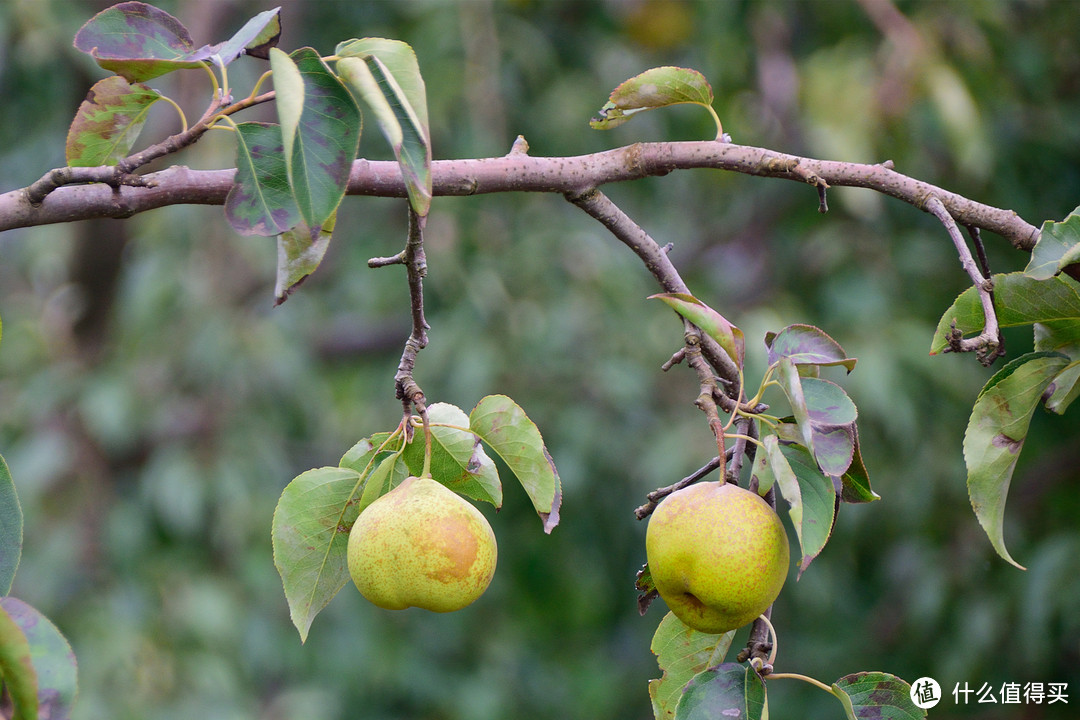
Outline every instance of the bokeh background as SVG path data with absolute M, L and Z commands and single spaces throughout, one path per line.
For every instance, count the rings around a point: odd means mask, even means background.
M 48 614 L 69 638 L 80 662 L 79 718 L 431 718 L 649 718 L 646 682 L 658 672 L 648 645 L 664 605 L 638 617 L 632 580 L 644 559 L 644 527 L 631 514 L 648 491 L 689 474 L 715 453 L 689 370 L 658 368 L 681 343 L 680 323 L 648 295 L 657 290 L 634 256 L 559 196 L 519 195 L 436 199 L 429 222 L 427 299 L 432 341 L 419 360 L 417 378 L 431 399 L 470 408 L 485 393 L 511 394 L 540 426 L 565 483 L 562 523 L 547 537 L 523 493 L 508 482 L 504 509 L 488 513 L 500 542 L 500 569 L 489 592 L 471 608 L 449 616 L 378 611 L 347 587 L 316 620 L 306 645 L 297 638 L 271 557 L 270 524 L 277 497 L 296 473 L 335 462 L 354 441 L 398 422 L 392 377 L 410 323 L 402 269 L 368 270 L 367 257 L 395 253 L 404 241 L 406 212 L 402 200 L 347 198 L 326 262 L 284 306 L 272 308 L 275 243 L 233 235 L 217 207 L 173 207 L 132 218 L 21 230 L 0 235 L 0 450 L 11 466 L 26 516 L 25 550 L 13 592 Z M 1005 536 L 1024 573 L 996 558 L 968 505 L 960 446 L 970 406 L 990 373 L 969 357 L 927 355 L 936 319 L 967 283 L 947 236 L 928 214 L 868 191 L 835 189 L 823 217 L 812 189 L 795 183 L 692 170 L 607 188 L 609 195 L 671 251 L 693 291 L 746 330 L 752 377 L 763 369 L 763 334 L 798 321 L 830 332 L 860 364 L 843 383 L 858 405 L 863 453 L 881 502 L 843 508 L 830 544 L 797 583 L 792 577 L 776 608 L 781 668 L 825 680 L 871 668 L 939 680 L 947 696 L 930 717 L 1067 719 L 1080 701 L 1080 417 L 1037 414 L 1011 489 Z M 283 3 L 283 49 L 310 45 L 328 55 L 340 39 L 378 34 L 412 43 L 427 81 L 436 159 L 502 155 L 520 133 L 538 156 L 586 153 L 639 141 L 705 139 L 714 133 L 708 114 L 689 105 L 644 115 L 609 133 L 586 124 L 617 83 L 649 67 L 670 64 L 699 68 L 713 83 L 718 113 L 736 142 L 829 159 L 895 163 L 898 170 L 1040 222 L 1062 218 L 1080 203 L 1080 5 L 1075 2 L 691 1 L 290 1 Z M 70 46 L 76 29 L 105 3 L 70 0 L 5 0 L 0 9 L 0 192 L 24 186 L 62 162 L 66 126 L 90 84 L 106 74 Z M 268 4 L 243 0 L 160 0 L 203 43 L 223 40 Z M 1068 682 L 1069 706 L 955 704 L 951 689 L 1009 682 Z M 843 717 L 834 698 L 797 682 L 770 683 L 773 717 Z M 205 74 L 189 71 L 153 81 L 196 118 L 209 98 Z M 174 160 L 200 169 L 232 166 L 232 139 L 222 131 Z M 995 271 L 1022 270 L 1028 258 L 989 233 L 985 238 Z M 146 138 L 176 131 L 176 116 L 163 103 L 153 111 Z M 242 93 L 265 66 L 246 58 L 229 69 Z M 390 157 L 373 126 L 360 145 L 365 157 Z M 1012 356 L 1030 349 L 1030 331 L 1006 335 Z

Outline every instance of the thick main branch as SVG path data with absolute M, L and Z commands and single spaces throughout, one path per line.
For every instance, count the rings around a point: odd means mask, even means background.
M 454 196 L 506 192 L 551 192 L 573 196 L 606 184 L 662 175 L 679 169 L 709 168 L 807 183 L 811 177 L 832 187 L 845 186 L 869 188 L 924 209 L 925 200 L 936 196 L 959 224 L 998 233 L 1018 249 L 1031 251 L 1040 232 L 1012 211 L 981 204 L 941 188 L 896 172 L 886 164 L 861 164 L 803 158 L 760 148 L 713 141 L 699 142 L 643 143 L 592 154 L 566 157 L 540 157 L 517 153 L 491 158 L 434 161 L 432 165 L 433 195 Z M 223 204 L 233 182 L 235 170 L 197 171 L 179 166 L 144 175 L 147 187 L 111 186 L 98 184 L 62 186 L 52 191 L 38 206 L 29 201 L 25 188 L 0 195 L 0 230 L 99 217 L 127 217 L 150 209 L 177 204 Z M 406 191 L 397 162 L 356 160 L 353 167 L 347 192 L 354 195 L 405 197 Z

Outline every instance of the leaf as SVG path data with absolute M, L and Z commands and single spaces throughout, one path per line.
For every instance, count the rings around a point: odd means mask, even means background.
M 356 470 L 365 481 L 363 490 L 358 501 L 357 515 L 378 498 L 401 484 L 411 473 L 403 458 L 403 453 L 399 451 L 401 438 L 387 443 L 391 433 L 377 433 L 373 436 L 358 441 L 341 459 L 339 466 Z
M 1080 208 L 1076 208 L 1063 222 L 1048 221 L 1044 222 L 1024 274 L 1033 279 L 1044 280 L 1056 275 L 1065 267 L 1073 263 L 1080 262 Z
M 7 465 L 2 456 L 0 456 L 0 595 L 7 595 L 10 591 L 21 556 L 23 541 L 23 515 L 14 483 Z
M 29 645 L 30 658 L 37 678 L 37 715 L 31 716 L 59 720 L 70 718 L 77 691 L 77 665 L 75 656 L 69 643 L 50 620 L 24 601 L 10 597 L 2 597 L 0 601 L 0 607 L 21 629 Z
M 490 503 L 499 509 L 502 504 L 502 488 L 494 462 L 484 451 L 477 436 L 471 432 L 451 427 L 441 427 L 435 423 L 442 423 L 467 428 L 470 421 L 464 411 L 453 405 L 445 403 L 435 403 L 427 407 L 432 436 L 432 451 L 430 471 L 433 478 L 450 489 L 469 498 Z M 424 434 L 420 428 L 414 432 L 412 441 L 405 447 L 403 458 L 412 474 L 419 475 L 422 471 L 424 455 Z
M 726 663 L 701 672 L 688 683 L 676 708 L 675 720 L 715 720 L 719 718 L 736 718 L 740 720 L 762 720 L 768 717 L 766 692 L 764 684 L 759 675 L 751 667 L 735 663 Z
M 336 213 L 329 216 L 317 230 L 311 230 L 302 221 L 295 227 L 278 235 L 278 252 L 277 275 L 275 287 L 275 306 L 283 303 L 294 290 L 312 273 L 317 269 L 326 253 L 336 221 Z
M 3 679 L 5 694 L 9 696 L 14 708 L 13 720 L 35 720 L 39 717 L 38 710 L 38 680 L 32 657 L 30 643 L 26 635 L 16 620 L 4 607 L 0 605 L 0 675 Z
M 274 563 L 281 577 L 292 620 L 304 642 L 314 618 L 350 579 L 347 563 L 348 532 L 358 515 L 357 502 L 362 485 L 361 475 L 353 469 L 326 467 L 307 471 L 293 479 L 283 491 L 274 513 L 272 529 Z
M 394 76 L 376 55 L 366 54 L 358 57 L 346 57 L 339 60 L 337 66 L 341 75 L 372 110 L 384 136 L 390 144 L 401 169 L 413 210 L 422 217 L 429 212 L 432 191 L 430 142 L 426 125 L 413 108 L 410 100 Z M 422 79 L 419 90 L 423 91 Z
M 74 46 L 79 50 L 92 56 L 99 66 L 122 76 L 130 82 L 142 82 L 179 69 L 200 67 L 212 54 L 212 48 L 196 49 L 187 28 L 178 20 L 167 12 L 141 2 L 123 2 L 106 9 L 91 18 L 75 35 Z
M 845 472 L 851 463 L 854 451 L 854 428 L 857 415 L 856 407 L 841 387 L 829 381 L 811 377 L 801 378 L 802 390 L 814 439 L 814 456 L 823 472 L 828 475 L 840 475 Z
M 739 369 L 743 367 L 745 344 L 744 335 L 740 329 L 728 321 L 719 313 L 692 295 L 681 293 L 664 293 L 651 296 L 647 299 L 660 299 L 681 315 L 719 343 Z
M 342 58 L 373 55 L 379 59 L 395 80 L 415 114 L 426 137 L 430 135 L 425 83 L 420 72 L 419 64 L 413 48 L 405 42 L 392 39 L 367 37 L 369 38 L 355 39 L 339 43 L 334 54 Z
M 302 48 L 289 55 L 275 48 L 269 50 L 271 68 L 274 75 L 276 103 L 281 127 L 283 148 L 290 185 L 302 219 L 314 233 L 333 215 L 344 196 L 353 162 L 358 148 L 361 124 L 360 112 L 351 95 L 312 48 Z
M 975 403 L 964 437 L 963 450 L 968 475 L 967 480 L 969 497 L 976 515 L 997 553 L 1005 560 L 1022 569 L 1005 548 L 1003 533 L 1005 501 L 1017 459 L 1025 441 L 1031 418 L 1044 392 L 1053 379 L 1069 362 L 1067 357 L 1056 353 L 1028 353 L 1007 364 L 987 382 Z
M 854 445 L 852 462 L 841 478 L 842 485 L 841 498 L 844 502 L 853 503 L 861 503 L 879 500 L 880 496 L 871 489 L 868 473 L 860 453 L 857 427 L 853 426 L 854 436 Z
M 481 399 L 469 415 L 469 428 L 501 458 L 518 479 L 543 522 L 544 532 L 550 533 L 558 523 L 561 500 L 561 482 L 553 461 L 536 426 L 513 400 L 503 395 L 491 395 Z
M 722 664 L 736 631 L 719 634 L 702 633 L 687 626 L 669 611 L 661 621 L 652 639 L 651 650 L 656 656 L 663 677 L 649 681 L 649 692 L 657 720 L 671 720 L 675 715 L 675 709 L 682 694 L 683 687 L 696 675 L 704 670 Z
M 926 711 L 915 706 L 910 697 L 910 685 L 897 676 L 882 672 L 859 672 L 842 677 L 832 685 L 832 691 L 841 701 L 850 720 L 857 720 L 861 718 L 872 718 L 884 720 L 914 720 L 928 716 Z
M 237 125 L 237 172 L 225 203 L 225 215 L 235 231 L 243 235 L 275 236 L 294 228 L 301 220 L 289 183 L 280 126 L 276 124 L 246 122 Z
M 253 17 L 227 41 L 214 47 L 211 59 L 219 65 L 226 66 L 242 54 L 246 54 L 262 59 L 268 59 L 270 49 L 277 46 L 281 35 L 280 7 L 258 13 Z
M 142 84 L 131 85 L 122 77 L 114 75 L 99 81 L 90 89 L 85 100 L 81 103 L 67 135 L 65 155 L 68 166 L 90 167 L 104 165 L 115 165 L 129 153 L 145 122 L 149 108 L 162 97 L 158 92 Z
M 793 324 L 786 327 L 778 333 L 766 333 L 765 342 L 768 352 L 768 361 L 770 365 L 776 362 L 782 357 L 789 357 L 796 366 L 830 366 L 839 365 L 845 367 L 848 373 L 854 370 L 857 360 L 848 357 L 840 345 L 821 329 L 810 325 Z
M 1037 280 L 1019 272 L 994 275 L 994 305 L 999 324 L 1003 328 L 1055 321 L 1080 321 L 1080 285 L 1067 276 L 1058 276 L 1045 280 Z M 940 353 L 948 347 L 948 338 L 953 322 L 964 337 L 978 334 L 984 328 L 984 317 L 977 290 L 972 287 L 961 293 L 939 321 L 931 346 L 930 354 Z
M 623 82 L 611 94 L 608 101 L 599 112 L 600 117 L 591 119 L 590 126 L 594 129 L 610 129 L 618 126 L 629 120 L 637 112 L 679 104 L 690 103 L 711 107 L 714 98 L 711 87 L 701 72 L 686 68 L 667 66 L 650 69 Z
M 1068 407 L 1080 394 L 1080 361 L 1073 361 L 1052 379 L 1049 389 L 1049 396 L 1044 400 L 1046 409 L 1058 414 L 1063 414 Z
M 804 571 L 824 547 L 830 536 L 834 520 L 836 496 L 832 481 L 820 471 L 815 462 L 805 449 L 798 446 L 782 446 L 780 450 L 792 475 L 774 470 L 780 493 L 789 506 L 789 516 L 800 543 L 801 555 L 799 575 Z
M 798 432 L 798 440 L 813 453 L 814 449 L 814 435 L 808 408 L 805 399 L 802 386 L 802 378 L 793 362 L 790 358 L 782 357 L 778 362 L 778 377 L 781 387 L 789 402 L 795 422 L 795 428 Z

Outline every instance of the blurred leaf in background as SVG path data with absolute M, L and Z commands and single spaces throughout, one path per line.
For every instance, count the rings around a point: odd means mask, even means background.
M 0 409 L 0 443 L 26 512 L 24 553 L 13 590 L 61 628 L 79 657 L 81 718 L 618 718 L 650 716 L 647 681 L 659 675 L 649 644 L 664 609 L 638 617 L 633 582 L 644 556 L 644 528 L 632 515 L 646 492 L 684 477 L 716 453 L 691 372 L 658 370 L 683 340 L 673 313 L 645 297 L 658 291 L 634 257 L 559 196 L 507 195 L 434 199 L 427 229 L 429 346 L 421 355 L 416 377 L 431 399 L 471 407 L 487 393 L 511 395 L 540 427 L 563 476 L 562 524 L 543 536 L 527 496 L 508 487 L 500 513 L 485 508 L 500 542 L 500 568 L 486 596 L 455 615 L 387 614 L 345 591 L 320 615 L 303 647 L 297 639 L 270 552 L 270 517 L 283 485 L 304 469 L 334 463 L 353 442 L 397 421 L 392 374 L 410 325 L 405 277 L 394 269 L 368 270 L 366 259 L 399 251 L 406 230 L 404 201 L 346 197 L 323 264 L 287 304 L 273 309 L 276 251 L 272 240 L 234 234 L 219 208 L 176 207 L 136 216 L 0 234 Z M 836 191 L 824 217 L 812 192 L 798 184 L 694 170 L 607 189 L 614 200 L 671 251 L 693 292 L 745 331 L 748 369 L 765 369 L 764 334 L 798 321 L 824 328 L 860 365 L 844 386 L 860 409 L 860 448 L 882 502 L 843 508 L 828 547 L 781 597 L 775 612 L 783 667 L 827 679 L 869 669 L 954 683 L 1063 682 L 1080 689 L 1080 559 L 1077 418 L 1036 415 L 1013 483 L 1003 531 L 1025 574 L 996 558 L 968 504 L 961 447 L 970 406 L 989 375 L 968 357 L 926 355 L 936 320 L 967 284 L 947 237 L 929 216 L 865 190 Z M 603 134 L 589 129 L 588 120 L 618 82 L 659 64 L 697 68 L 708 80 L 733 141 L 829 159 L 896 163 L 897 170 L 1018 213 L 1033 224 L 1062 218 L 1080 202 L 1080 18 L 1073 3 L 797 2 L 359 2 L 283 2 L 282 49 L 310 46 L 327 53 L 348 37 L 387 36 L 413 45 L 427 85 L 434 158 L 503 155 L 520 132 L 536 155 L 577 154 L 643 141 L 711 138 L 715 124 L 700 108 L 675 107 Z M 26 185 L 62 161 L 68 123 L 101 70 L 70 46 L 77 27 L 106 3 L 46 0 L 0 4 L 1 192 Z M 269 6 L 243 0 L 177 0 L 159 6 L 185 21 L 199 45 Z M 834 698 L 774 682 L 769 697 L 776 714 L 837 718 Z M 175 161 L 201 169 L 233 164 L 233 139 L 213 133 Z M 210 93 L 201 72 L 155 78 L 154 87 L 199 110 Z M 994 271 L 1023 270 L 1029 258 L 986 236 Z M 1009 710 L 945 703 L 934 717 L 1012 718 Z M 158 104 L 149 111 L 143 138 L 175 132 L 175 117 Z M 229 67 L 233 85 L 249 88 L 266 64 L 244 57 Z M 364 134 L 361 156 L 391 158 L 378 133 Z M 1010 350 L 1024 352 L 1031 335 L 1006 335 Z M 1057 704 L 1040 708 L 1045 718 L 1070 716 Z

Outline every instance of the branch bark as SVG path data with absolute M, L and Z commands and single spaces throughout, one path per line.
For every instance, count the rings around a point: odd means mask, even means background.
M 541 157 L 517 153 L 489 158 L 433 161 L 433 195 L 458 196 L 506 192 L 548 192 L 576 196 L 606 184 L 662 175 L 681 169 L 708 168 L 834 187 L 843 186 L 870 188 L 927 211 L 926 201 L 935 196 L 958 224 L 997 233 L 1019 250 L 1031 252 L 1040 232 L 1012 211 L 985 205 L 893 170 L 890 162 L 873 165 L 809 159 L 756 147 L 713 141 L 695 142 L 641 143 L 592 154 L 566 157 Z M 147 186 L 65 185 L 50 192 L 38 205 L 31 202 L 25 188 L 0 194 L 0 230 L 101 217 L 122 218 L 160 207 L 179 204 L 224 204 L 236 170 L 195 171 L 179 165 L 141 176 Z M 355 160 L 347 192 L 352 195 L 405 197 L 406 193 L 399 166 L 393 161 L 373 161 Z

